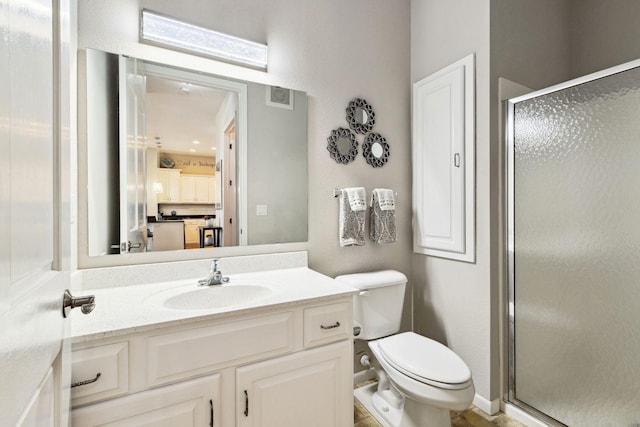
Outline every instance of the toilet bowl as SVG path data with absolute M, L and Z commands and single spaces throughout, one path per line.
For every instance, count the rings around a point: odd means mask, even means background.
M 447 347 L 435 341 L 412 332 L 398 333 L 407 277 L 396 271 L 385 271 L 338 276 L 336 279 L 360 290 L 359 294 L 354 297 L 354 322 L 362 330 L 356 339 L 366 339 L 374 357 L 373 365 L 378 377 L 378 385 L 370 385 L 355 391 L 355 396 L 384 427 L 438 427 L 451 426 L 449 410 L 463 410 L 469 407 L 474 398 L 475 392 L 469 368 L 457 354 Z

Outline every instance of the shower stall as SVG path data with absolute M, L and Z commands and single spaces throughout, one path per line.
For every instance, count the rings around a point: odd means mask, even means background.
M 507 101 L 506 151 L 507 169 L 506 180 L 509 350 L 508 401 L 553 425 L 640 427 L 640 60 Z

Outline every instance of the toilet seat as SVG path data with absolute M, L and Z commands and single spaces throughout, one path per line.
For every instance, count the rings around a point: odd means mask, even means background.
M 415 380 L 438 388 L 455 390 L 467 388 L 472 383 L 470 370 L 463 360 L 449 348 L 438 342 L 411 332 L 407 332 L 378 340 L 380 352 L 385 361 L 398 371 Z

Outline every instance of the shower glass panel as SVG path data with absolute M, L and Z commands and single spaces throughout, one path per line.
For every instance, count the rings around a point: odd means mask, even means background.
M 570 426 L 640 426 L 640 70 L 637 62 L 509 101 L 507 133 L 508 183 L 508 212 L 510 365 L 509 398 L 515 404 Z

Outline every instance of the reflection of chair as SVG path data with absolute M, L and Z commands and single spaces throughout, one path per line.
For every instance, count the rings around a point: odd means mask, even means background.
M 205 235 L 206 231 L 212 231 L 213 239 L 213 247 L 220 247 L 222 240 L 222 232 L 223 228 L 218 226 L 199 226 L 199 238 L 200 248 L 205 248 Z

